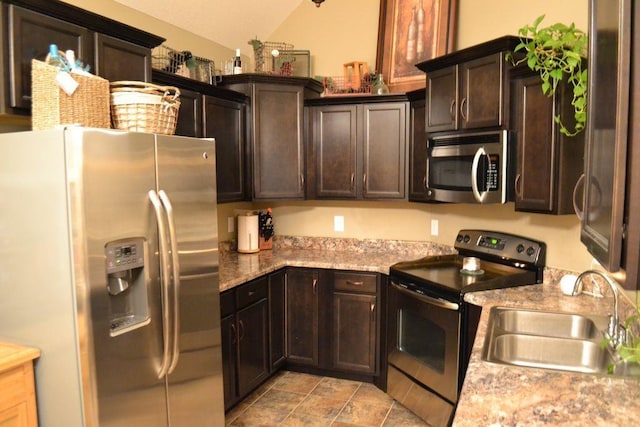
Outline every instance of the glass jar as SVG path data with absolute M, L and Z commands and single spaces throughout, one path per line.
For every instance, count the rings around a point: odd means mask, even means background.
M 378 95 L 387 94 L 389 93 L 389 89 L 387 85 L 385 83 L 384 78 L 382 73 L 378 73 L 380 74 L 377 74 L 372 86 L 372 93 Z

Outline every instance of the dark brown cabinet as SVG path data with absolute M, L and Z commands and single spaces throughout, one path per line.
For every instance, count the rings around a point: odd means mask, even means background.
M 245 160 L 245 114 L 246 108 L 244 103 L 227 100 L 205 95 L 203 103 L 204 136 L 216 138 L 216 169 L 218 202 L 243 201 L 246 197 Z
M 226 292 L 221 295 L 223 374 L 225 408 L 228 409 L 245 396 L 269 376 L 269 348 L 267 286 L 267 278 L 263 277 L 252 281 Z
M 110 81 L 130 80 L 131 81 L 151 81 L 151 50 L 145 47 L 134 44 L 117 38 L 98 33 L 95 35 L 96 57 L 96 66 L 95 73 Z
M 45 60 L 48 53 L 49 44 L 57 44 L 60 50 L 72 49 L 76 52 L 76 56 L 84 61 L 94 69 L 93 55 L 94 56 L 92 32 L 83 27 L 13 5 L 2 4 L 3 18 L 4 27 L 10 29 L 8 41 L 7 58 L 11 73 L 6 73 L 10 90 L 9 106 L 24 109 L 29 109 L 31 105 L 31 59 Z
M 270 369 L 272 373 L 278 370 L 286 362 L 285 333 L 286 328 L 285 319 L 285 288 L 286 274 L 284 269 L 277 272 L 270 274 L 268 278 L 269 292 L 269 317 L 270 331 L 269 340 L 270 362 Z
M 379 374 L 380 310 L 380 294 L 379 275 L 375 273 L 335 270 L 324 270 L 292 267 L 287 269 L 286 283 L 287 337 L 287 362 L 289 366 L 301 366 L 307 369 L 314 368 L 326 373 L 332 372 L 337 375 L 360 375 L 371 379 Z
M 505 60 L 506 53 L 512 51 L 519 41 L 517 37 L 507 36 L 461 50 L 418 64 L 419 68 L 427 73 L 426 96 L 426 132 L 452 131 L 481 128 L 506 128 L 508 124 L 508 72 L 511 67 L 510 62 Z
M 287 350 L 287 358 L 290 363 L 315 367 L 319 366 L 319 312 L 320 308 L 319 287 L 319 271 L 314 269 L 294 268 L 287 268 L 286 285 Z
M 285 78 L 250 74 L 252 75 L 225 76 L 221 84 L 226 88 L 242 93 L 250 98 L 250 121 L 248 137 L 249 157 L 250 161 L 248 174 L 252 186 L 250 190 L 252 200 L 301 200 L 305 198 L 305 178 L 304 113 L 304 98 L 320 95 L 323 86 L 315 80 L 303 78 Z
M 378 324 L 379 310 L 377 294 L 378 287 L 376 274 L 340 271 L 335 271 L 333 275 L 332 314 L 332 344 L 331 348 L 332 356 L 332 368 L 350 372 L 377 374 L 378 334 L 379 329 Z
M 247 159 L 246 135 L 247 131 L 247 97 L 242 94 L 165 72 L 153 70 L 153 83 L 178 87 L 181 92 L 180 98 L 181 104 L 176 129 L 176 135 L 196 137 L 205 137 L 216 138 L 216 171 L 218 203 L 234 202 L 246 200 L 248 192 L 246 163 Z
M 573 126 L 569 121 L 573 118 L 571 102 L 572 96 L 571 89 L 565 85 L 561 85 L 551 99 L 541 91 L 542 82 L 539 76 L 524 68 L 516 70 L 512 73 L 511 90 L 512 125 L 517 141 L 517 159 L 515 175 L 515 210 L 552 214 L 574 214 L 573 199 L 573 191 L 583 170 L 584 156 L 584 132 L 572 137 L 561 134 L 554 117 L 560 113 L 567 126 Z
M 203 137 L 203 95 L 199 92 L 179 87 L 180 93 L 180 105 L 177 123 L 176 123 L 175 135 L 194 137 L 199 138 Z
M 410 125 L 409 156 L 409 193 L 408 195 L 409 201 L 423 202 L 427 200 L 426 183 L 427 147 L 426 120 L 426 103 L 424 95 L 424 91 L 418 91 L 420 97 L 410 102 L 410 117 L 409 121 Z
M 1 39 L 3 55 L 2 65 L 3 81 L 0 87 L 0 113 L 14 115 L 29 115 L 31 103 L 31 59 L 45 60 L 50 44 L 57 44 L 60 50 L 72 49 L 78 58 L 91 67 L 91 72 L 110 80 L 136 80 L 149 81 L 151 72 L 151 49 L 162 43 L 164 39 L 59 1 L 25 0 L 5 0 L 0 5 L 0 24 L 4 35 Z
M 406 195 L 406 172 L 408 131 L 407 120 L 408 102 L 393 102 L 349 103 L 345 104 L 313 106 L 309 108 L 312 131 L 312 149 L 309 162 L 314 169 L 309 174 L 309 197 L 320 199 L 404 199 Z

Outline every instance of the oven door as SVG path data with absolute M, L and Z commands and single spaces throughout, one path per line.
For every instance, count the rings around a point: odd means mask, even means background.
M 427 195 L 430 200 L 446 202 L 463 203 L 506 203 L 509 198 L 509 191 L 510 181 L 509 174 L 510 154 L 507 131 L 457 136 L 444 136 L 431 138 L 428 142 L 427 171 Z
M 457 401 L 458 395 L 459 353 L 461 322 L 461 312 L 457 303 L 421 294 L 412 289 L 410 285 L 402 284 L 392 278 L 389 293 L 388 363 L 415 381 L 453 404 Z M 393 386 L 389 384 L 387 389 L 392 390 Z

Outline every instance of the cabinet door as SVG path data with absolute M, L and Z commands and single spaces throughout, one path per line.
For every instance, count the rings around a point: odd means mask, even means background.
M 180 104 L 175 133 L 176 135 L 201 138 L 199 137 L 203 137 L 202 115 L 203 107 L 202 95 L 198 92 L 181 88 L 180 88 Z
M 285 199 L 304 199 L 304 171 L 303 120 L 303 87 L 283 85 L 261 84 L 255 84 L 253 90 L 253 168 L 254 200 Z
M 255 303 L 241 310 L 236 312 L 238 337 L 238 391 L 240 396 L 243 396 L 254 388 L 269 376 L 268 339 L 268 306 L 266 298 Z
M 287 357 L 289 362 L 314 366 L 318 366 L 319 361 L 318 348 L 318 320 L 319 312 L 318 281 L 319 275 L 317 271 L 304 269 L 288 269 L 286 279 L 287 337 Z
M 270 372 L 274 372 L 283 365 L 286 359 L 285 354 L 285 270 L 271 274 L 268 279 L 269 293 L 269 320 L 270 330 L 269 337 L 270 359 Z
M 376 338 L 377 326 L 377 307 L 375 295 L 334 292 L 333 297 L 333 349 L 333 368 L 349 371 L 372 374 L 376 374 L 376 356 L 377 342 Z
M 9 62 L 8 70 L 10 74 L 4 77 L 9 79 L 10 94 L 9 107 L 27 109 L 31 108 L 31 62 L 33 58 L 44 61 L 49 51 L 49 44 L 56 44 L 61 51 L 73 49 L 77 58 L 94 68 L 92 33 L 85 28 L 25 9 L 12 5 L 8 5 L 9 51 L 6 57 Z M 3 2 L 2 7 L 6 6 Z
M 151 81 L 151 49 L 99 33 L 95 35 L 96 55 L 96 64 L 95 73 L 100 76 L 110 81 L 128 80 L 135 81 Z
M 517 133 L 517 160 L 515 182 L 515 209 L 519 211 L 527 211 L 552 214 L 573 214 L 573 190 L 583 170 L 584 132 L 571 138 L 561 134 L 554 118 L 560 111 L 567 126 L 573 126 L 572 90 L 568 85 L 561 84 L 552 99 L 543 94 L 541 87 L 542 83 L 538 75 L 525 75 L 512 78 L 512 98 L 513 114 L 512 127 Z
M 221 99 L 210 96 L 204 96 L 204 136 L 216 138 L 216 167 L 218 202 L 242 201 L 246 199 L 245 172 L 245 104 Z
M 428 132 L 433 132 L 450 130 L 454 130 L 458 128 L 458 117 L 457 113 L 458 105 L 458 66 L 452 66 L 442 69 L 427 73 L 427 121 L 426 126 Z
M 409 201 L 423 201 L 427 200 L 426 187 L 427 139 L 425 128 L 425 115 L 426 113 L 425 100 L 412 102 L 410 108 L 410 115 L 409 168 Z
M 357 170 L 357 105 L 343 105 L 316 107 L 313 110 L 313 138 L 315 161 L 316 198 L 341 198 L 352 199 L 357 197 L 357 188 L 356 181 L 360 175 Z
M 517 148 L 517 161 L 515 183 L 515 210 L 530 210 L 551 212 L 553 208 L 554 184 L 555 180 L 553 163 L 554 159 L 554 146 L 556 142 L 553 133 L 553 117 L 554 113 L 553 100 L 545 95 L 541 89 L 542 82 L 538 75 L 514 80 L 514 105 L 517 119 L 515 128 L 518 141 Z
M 234 314 L 221 318 L 221 333 L 222 339 L 221 343 L 222 353 L 222 368 L 223 378 L 224 406 L 226 410 L 235 404 L 238 399 L 238 394 L 236 374 L 237 364 L 237 354 L 236 350 L 237 342 L 237 330 Z
M 469 129 L 482 127 L 503 126 L 503 68 L 505 63 L 502 53 L 498 53 L 460 64 L 460 85 L 461 89 L 459 105 L 460 129 Z
M 374 199 L 402 199 L 406 197 L 405 187 L 407 154 L 406 145 L 408 130 L 406 120 L 408 103 L 385 103 L 363 104 L 363 198 Z

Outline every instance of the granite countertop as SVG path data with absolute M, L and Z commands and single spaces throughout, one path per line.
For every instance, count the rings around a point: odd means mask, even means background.
M 350 239 L 279 237 L 273 248 L 253 254 L 240 254 L 228 248 L 223 248 L 220 253 L 220 292 L 224 291 L 287 266 L 376 272 L 388 274 L 390 266 L 398 262 L 437 254 L 450 253 L 454 251 L 452 247 L 426 242 L 412 242 Z
M 547 268 L 545 272 L 544 283 L 500 290 L 469 293 L 465 295 L 466 300 L 483 308 L 470 362 L 453 423 L 457 426 L 605 425 L 640 425 L 640 379 L 601 376 L 501 365 L 484 362 L 481 357 L 490 308 L 495 305 L 557 311 L 605 314 L 611 311 L 613 305 L 610 297 L 596 298 L 589 296 L 572 297 L 563 295 L 559 288 L 559 278 L 568 272 Z M 347 239 L 278 237 L 273 249 L 252 254 L 240 254 L 228 248 L 220 252 L 220 290 L 224 291 L 287 266 L 368 271 L 388 274 L 390 266 L 397 262 L 428 256 L 455 252 L 452 247 L 428 243 L 393 241 L 367 241 Z
M 640 379 L 603 376 L 510 366 L 486 362 L 481 359 L 482 348 L 487 330 L 490 306 L 505 306 L 555 311 L 608 314 L 613 306 L 611 298 L 594 298 L 584 294 L 578 297 L 565 296 L 560 291 L 556 281 L 546 276 L 543 284 L 493 291 L 487 291 L 467 294 L 464 299 L 483 308 L 482 313 L 468 369 L 452 426 L 529 426 L 550 425 L 577 426 L 600 425 L 615 426 L 640 425 Z

